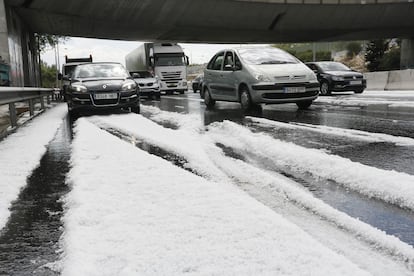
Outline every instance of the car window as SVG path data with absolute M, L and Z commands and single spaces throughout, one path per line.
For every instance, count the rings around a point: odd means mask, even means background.
M 225 55 L 223 68 L 225 68 L 226 65 L 230 65 L 232 69 L 234 66 L 234 59 L 233 52 L 229 51 L 225 53 L 227 54 Z
M 238 51 L 243 61 L 248 64 L 255 65 L 278 64 L 299 63 L 301 62 L 293 56 L 284 51 L 276 48 L 270 47 L 262 48 L 264 47 L 253 48 L 239 49 Z
M 121 64 L 113 63 L 97 63 L 93 64 L 78 65 L 74 72 L 74 78 L 106 78 L 113 77 L 128 78 L 129 74 L 126 70 Z
M 306 64 L 309 68 L 315 71 L 318 71 L 318 69 L 316 65 L 314 64 Z
M 212 63 L 211 69 L 214 70 L 221 70 L 222 65 L 224 57 L 224 52 L 222 52 L 217 55 Z
M 351 71 L 351 69 L 343 64 L 338 62 L 319 62 L 318 64 L 320 68 L 324 71 Z
M 240 70 L 242 69 L 242 65 L 240 60 L 238 56 L 237 55 L 236 53 L 235 56 L 235 70 Z

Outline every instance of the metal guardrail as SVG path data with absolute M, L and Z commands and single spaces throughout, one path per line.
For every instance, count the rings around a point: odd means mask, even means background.
M 9 104 L 9 109 L 10 121 L 12 128 L 17 127 L 17 113 L 15 103 L 20 102 L 29 102 L 29 108 L 30 116 L 34 116 L 35 110 L 35 106 L 36 100 L 40 101 L 42 111 L 45 107 L 45 97 L 49 105 L 54 94 L 54 90 L 45 88 L 13 87 L 0 87 L 0 105 L 4 105 Z

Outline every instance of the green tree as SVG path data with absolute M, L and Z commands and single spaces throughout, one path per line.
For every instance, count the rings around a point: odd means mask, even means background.
M 54 47 L 59 43 L 63 43 L 69 39 L 69 38 L 65 36 L 55 35 L 46 34 L 42 34 L 36 33 L 38 34 L 35 34 L 37 40 L 39 52 L 43 52 L 44 51 L 50 46 L 50 47 Z
M 383 57 L 385 53 L 388 48 L 388 41 L 384 39 L 379 39 L 377 40 L 372 40 L 368 42 L 365 55 L 366 65 L 367 63 L 367 69 L 370 71 L 376 71 L 380 70 L 380 66 L 381 60 Z
M 350 58 L 352 58 L 360 53 L 362 49 L 362 47 L 361 43 L 357 42 L 351 42 L 346 45 L 347 55 Z
M 394 70 L 399 70 L 400 68 L 400 58 L 401 52 L 399 47 L 393 47 L 387 51 L 381 59 L 380 61 L 379 70 L 385 70 L 383 71 Z
M 48 88 L 52 88 L 56 86 L 56 75 L 57 73 L 56 66 L 54 65 L 49 66 L 47 63 L 43 62 L 42 61 L 40 65 L 41 69 L 41 76 L 42 86 Z
M 313 61 L 313 52 L 312 50 L 308 50 L 303 52 L 291 53 L 291 54 L 295 55 L 297 58 L 303 62 L 309 62 Z M 319 51 L 315 53 L 316 62 L 317 61 L 327 61 L 331 60 L 331 53 L 328 51 Z

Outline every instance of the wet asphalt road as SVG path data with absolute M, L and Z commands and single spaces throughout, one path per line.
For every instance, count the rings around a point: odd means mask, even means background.
M 5 228 L 0 231 L 0 275 L 57 275 L 46 264 L 59 259 L 58 244 L 62 229 L 61 217 L 63 208 L 60 199 L 69 191 L 65 183 L 65 176 L 69 169 L 70 147 L 72 124 L 67 118 L 56 134 L 39 166 L 28 179 L 28 185 L 13 204 L 11 217 Z M 389 143 L 373 143 L 350 140 L 345 137 L 334 137 L 304 130 L 273 129 L 253 124 L 246 119 L 238 104 L 218 102 L 214 110 L 207 110 L 197 94 L 190 92 L 184 95 L 165 96 L 159 101 L 144 101 L 143 104 L 157 106 L 163 110 L 184 113 L 198 114 L 205 125 L 218 121 L 229 120 L 245 125 L 255 132 L 264 132 L 277 139 L 293 142 L 304 147 L 325 149 L 334 154 L 374 167 L 408 173 L 414 175 L 414 147 L 400 146 Z M 366 106 L 340 105 L 322 102 L 314 104 L 309 110 L 299 110 L 292 104 L 265 106 L 261 112 L 257 111 L 248 115 L 281 122 L 297 122 L 360 130 L 414 138 L 414 110 L 393 108 L 383 104 L 373 104 Z M 310 191 L 316 196 L 337 209 L 398 237 L 409 244 L 414 245 L 414 214 L 410 211 L 386 204 L 377 200 L 367 198 L 333 183 L 328 183 L 315 179 L 310 179 L 306 176 L 295 175 L 291 177 Z M 228 155 L 254 162 L 264 169 L 273 171 L 290 176 L 287 172 L 274 168 L 265 160 L 256 160 L 251 156 L 243 156 L 229 149 L 225 149 Z M 154 148 L 140 143 L 141 148 L 166 159 L 178 166 L 184 162 L 177 156 L 173 156 L 159 148 Z M 414 98 L 394 96 L 393 101 L 408 101 Z M 344 98 L 354 95 L 339 95 Z M 361 94 L 368 100 L 373 98 Z
M 364 105 L 328 103 L 330 99 L 337 100 L 356 99 L 353 93 L 338 94 L 331 97 L 324 97 L 321 102 L 314 103 L 309 110 L 298 110 L 295 104 L 273 105 L 263 106 L 262 111 L 255 111 L 249 114 L 243 114 L 238 103 L 217 102 L 213 110 L 207 110 L 198 93 L 189 93 L 185 95 L 164 96 L 161 101 L 148 101 L 143 104 L 156 106 L 163 110 L 182 113 L 199 114 L 205 125 L 218 121 L 229 120 L 246 126 L 255 132 L 263 132 L 277 139 L 292 142 L 304 147 L 311 148 L 324 149 L 333 154 L 370 166 L 387 170 L 393 170 L 414 175 L 414 146 L 399 146 L 392 143 L 359 141 L 345 137 L 332 136 L 305 130 L 280 129 L 276 130 L 253 124 L 244 115 L 262 118 L 285 123 L 294 122 L 365 131 L 372 133 L 379 133 L 414 138 L 414 108 L 403 107 L 399 108 L 386 103 L 376 103 Z M 409 244 L 414 245 L 414 213 L 385 203 L 378 200 L 368 198 L 334 183 L 309 178 L 308 176 L 290 175 L 290 177 L 304 186 L 316 196 L 335 208 L 376 227 L 398 237 Z M 375 95 L 356 95 L 360 99 L 368 101 L 390 100 L 394 102 L 401 102 L 414 101 L 414 96 L 400 95 L 391 96 L 385 91 L 379 96 Z M 289 172 L 283 171 L 264 160 L 256 160 L 251 156 L 241 156 L 245 159 L 249 159 L 256 164 L 260 164 L 263 169 L 270 170 L 289 176 Z M 233 153 L 235 158 L 240 158 L 239 153 Z

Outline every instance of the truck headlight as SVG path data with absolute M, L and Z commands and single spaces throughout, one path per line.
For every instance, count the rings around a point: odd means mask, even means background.
M 135 89 L 137 85 L 136 84 L 135 82 L 131 80 L 132 81 L 128 81 L 123 84 L 121 90 L 123 91 L 127 91 Z
M 77 84 L 72 84 L 71 86 L 71 90 L 75 92 L 87 93 L 85 92 L 87 92 L 87 88 L 83 85 Z

